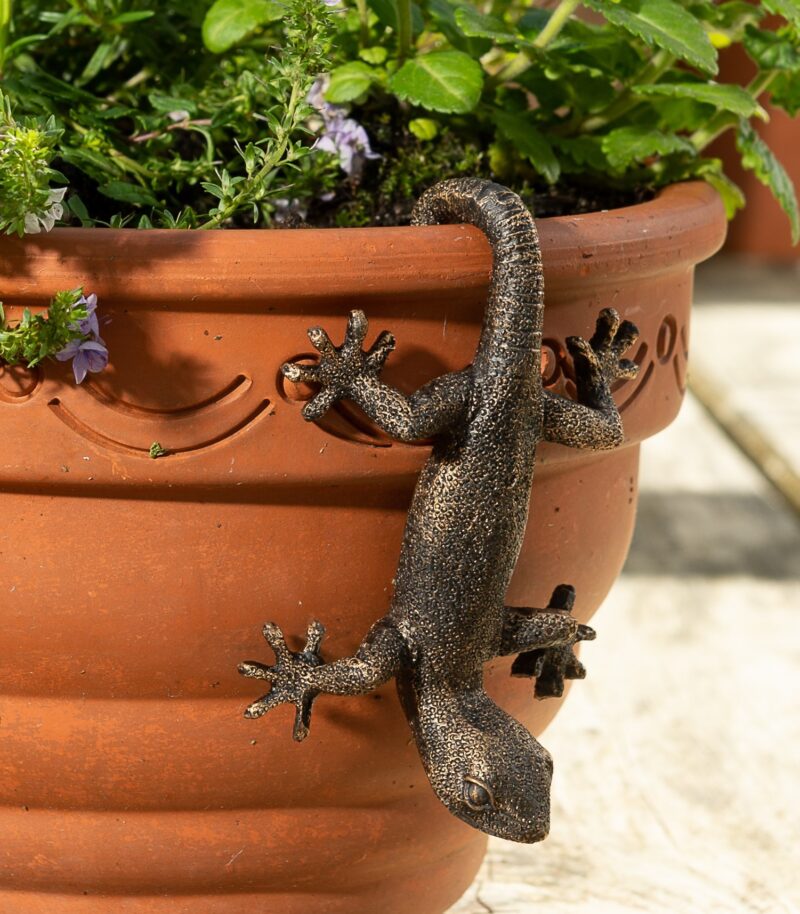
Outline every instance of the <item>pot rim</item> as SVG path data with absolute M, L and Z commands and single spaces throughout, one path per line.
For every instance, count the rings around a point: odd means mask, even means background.
M 58 289 L 80 286 L 116 301 L 146 306 L 169 305 L 170 310 L 195 310 L 232 305 L 255 311 L 321 297 L 370 299 L 413 298 L 488 286 L 492 260 L 487 240 L 477 228 L 461 225 L 415 227 L 222 230 L 216 231 L 59 228 L 48 234 L 0 238 L 0 261 L 3 265 L 2 294 L 8 304 L 44 305 Z M 706 182 L 695 181 L 668 186 L 649 201 L 617 209 L 537 220 L 542 248 L 546 284 L 556 284 L 561 291 L 587 282 L 607 284 L 691 267 L 714 254 L 723 243 L 727 226 L 722 200 Z M 159 262 L 159 285 L 153 286 L 153 262 Z M 165 275 L 164 260 L 175 267 Z

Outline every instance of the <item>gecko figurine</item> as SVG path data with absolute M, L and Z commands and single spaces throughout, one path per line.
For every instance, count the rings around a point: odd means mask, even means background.
M 633 378 L 638 366 L 620 357 L 637 338 L 637 328 L 610 309 L 601 311 L 591 342 L 573 336 L 566 341 L 576 369 L 577 402 L 544 390 L 540 370 L 543 309 L 543 272 L 535 222 L 517 194 L 489 181 L 466 178 L 442 182 L 422 195 L 413 213 L 413 224 L 471 223 L 485 233 L 493 250 L 492 278 L 482 331 L 473 365 L 435 379 L 409 397 L 379 381 L 379 374 L 396 341 L 384 330 L 367 352 L 362 350 L 368 324 L 363 311 L 351 311 L 343 345 L 335 347 L 324 330 L 314 326 L 307 335 L 320 354 L 318 365 L 283 364 L 282 371 L 289 380 L 311 382 L 321 388 L 302 410 L 306 420 L 317 420 L 341 397 L 353 401 L 384 431 L 403 442 L 432 438 L 432 452 L 420 476 L 408 515 L 390 611 L 371 628 L 354 656 L 324 663 L 318 651 L 325 631 L 319 621 L 310 623 L 304 650 L 290 651 L 277 624 L 267 622 L 262 633 L 275 653 L 274 666 L 248 661 L 238 667 L 242 675 L 271 682 L 271 691 L 245 709 L 245 716 L 256 719 L 283 702 L 296 705 L 294 740 L 307 736 L 313 702 L 319 694 L 355 695 L 369 692 L 393 677 L 430 783 L 441 801 L 454 815 L 483 832 L 519 842 L 539 842 L 549 831 L 550 756 L 522 725 L 499 708 L 483 690 L 483 664 L 496 656 L 518 654 L 511 672 L 536 678 L 536 697 L 562 694 L 564 678 L 583 678 L 584 671 L 571 646 L 595 634 L 570 616 L 575 591 L 565 585 L 557 587 L 546 610 L 504 606 L 505 595 L 521 546 L 526 525 L 537 442 L 544 440 L 579 448 L 608 449 L 622 443 L 622 424 L 609 388 L 617 378 Z

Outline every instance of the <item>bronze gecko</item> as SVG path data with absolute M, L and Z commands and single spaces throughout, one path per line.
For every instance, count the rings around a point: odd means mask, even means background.
M 297 705 L 293 737 L 300 741 L 308 734 L 312 704 L 320 693 L 352 695 L 369 692 L 393 676 L 431 786 L 451 813 L 483 832 L 520 842 L 540 841 L 549 832 L 551 757 L 521 724 L 500 709 L 483 690 L 483 664 L 496 656 L 518 654 L 511 672 L 536 678 L 536 697 L 561 694 L 564 678 L 583 678 L 584 672 L 571 647 L 595 635 L 570 615 L 575 592 L 565 584 L 557 587 L 546 610 L 510 607 L 503 602 L 525 532 L 537 444 L 541 439 L 579 448 L 612 449 L 623 441 L 622 424 L 609 387 L 618 378 L 633 378 L 638 366 L 621 356 L 638 337 L 636 327 L 608 308 L 601 312 L 591 341 L 571 336 L 566 343 L 574 363 L 578 402 L 543 390 L 540 367 L 544 296 L 542 264 L 535 222 L 519 197 L 504 187 L 480 179 L 456 179 L 439 184 L 424 194 L 414 209 L 414 225 L 468 222 L 485 232 L 493 251 L 492 278 L 481 336 L 473 365 L 435 379 L 409 397 L 383 383 L 378 376 L 396 341 L 384 330 L 365 353 L 367 319 L 362 311 L 351 311 L 343 346 L 335 347 L 322 327 L 309 329 L 309 338 L 320 354 L 318 365 L 283 364 L 286 378 L 319 384 L 320 390 L 302 411 L 307 421 L 318 419 L 340 398 L 352 400 L 384 431 L 403 442 L 433 438 L 432 451 L 418 482 L 408 516 L 390 611 L 373 626 L 354 656 L 325 663 L 318 652 L 325 628 L 313 621 L 303 651 L 290 651 L 277 624 L 267 623 L 263 634 L 277 657 L 273 666 L 250 661 L 239 665 L 242 675 L 272 682 L 271 692 L 248 707 L 246 716 L 256 718 L 285 701 Z

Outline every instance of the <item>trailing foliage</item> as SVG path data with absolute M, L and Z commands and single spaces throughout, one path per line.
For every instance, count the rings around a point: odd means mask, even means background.
M 108 352 L 99 332 L 99 321 L 96 313 L 97 299 L 96 295 L 84 296 L 81 289 L 58 292 L 53 298 L 46 312 L 35 314 L 25 308 L 21 319 L 13 324 L 7 323 L 4 310 L 0 302 L 0 364 L 35 366 L 46 358 L 54 358 L 60 361 L 71 361 L 76 383 L 81 383 L 88 372 L 98 372 L 107 366 Z
M 758 100 L 765 91 L 792 115 L 800 109 L 800 4 L 795 0 L 581 0 L 563 0 L 550 10 L 513 0 L 152 0 L 0 0 L 0 66 L 4 96 L 0 124 L 0 230 L 19 233 L 50 228 L 53 223 L 211 228 L 290 223 L 305 219 L 345 225 L 406 218 L 409 200 L 424 184 L 466 168 L 526 191 L 568 186 L 627 192 L 700 176 L 718 188 L 731 215 L 742 203 L 741 193 L 704 151 L 718 135 L 732 130 L 744 165 L 772 189 L 791 221 L 794 238 L 800 237 L 797 197 L 785 172 L 752 125 L 767 115 Z M 747 87 L 718 82 L 717 50 L 741 43 L 757 70 Z M 778 28 L 765 25 L 767 13 L 783 17 Z

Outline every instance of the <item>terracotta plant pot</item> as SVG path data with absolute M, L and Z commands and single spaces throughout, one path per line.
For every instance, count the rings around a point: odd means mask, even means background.
M 372 320 L 371 335 L 388 326 L 399 339 L 385 376 L 406 390 L 472 360 L 488 283 L 489 247 L 477 229 L 450 227 L 211 233 L 56 229 L 51 235 L 1 240 L 2 296 L 8 306 L 42 306 L 56 290 L 82 285 L 98 294 L 113 365 L 77 389 L 63 364 L 0 373 L 0 549 L 3 565 L 0 642 L 0 914 L 175 914 L 441 912 L 468 886 L 484 852 L 485 838 L 448 814 L 430 790 L 391 683 L 372 698 L 320 699 L 309 740 L 291 742 L 291 708 L 281 708 L 258 722 L 241 717 L 258 688 L 235 671 L 242 658 L 270 658 L 259 629 L 270 618 L 298 637 L 313 617 L 327 624 L 326 657 L 347 655 L 388 605 L 406 508 L 427 448 L 391 444 L 346 404 L 315 426 L 299 416 L 305 391 L 280 381 L 280 362 L 310 354 L 304 330 L 317 321 L 341 336 L 348 308 L 363 307 Z M 707 185 L 687 183 L 635 208 L 540 221 L 546 271 L 547 385 L 570 391 L 564 336 L 590 333 L 599 308 L 612 305 L 640 326 L 639 378 L 617 390 L 628 439 L 624 449 L 594 455 L 542 446 L 527 538 L 508 602 L 542 606 L 556 583 L 577 586 L 576 616 L 586 621 L 607 593 L 625 558 L 634 523 L 639 442 L 672 421 L 683 397 L 693 266 L 720 248 L 726 228 L 721 204 Z M 530 681 L 509 678 L 510 657 L 487 670 L 488 687 L 497 700 L 538 734 L 560 703 L 534 703 Z M 158 460 L 147 455 L 156 440 L 169 452 Z M 612 650 L 600 634 L 595 650 Z

